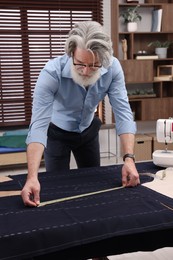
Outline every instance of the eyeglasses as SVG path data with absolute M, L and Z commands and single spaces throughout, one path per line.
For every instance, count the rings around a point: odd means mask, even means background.
M 97 70 L 103 66 L 101 65 L 97 65 L 93 64 L 95 65 L 80 64 L 74 62 L 74 57 L 73 59 L 73 64 L 76 68 L 77 70 L 81 70 L 86 68 L 87 66 L 90 70 L 94 70 L 92 71 Z

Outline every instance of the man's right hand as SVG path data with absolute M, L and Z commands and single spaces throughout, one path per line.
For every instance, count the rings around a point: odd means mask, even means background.
M 21 192 L 21 194 L 23 201 L 25 205 L 25 206 L 36 207 L 40 204 L 40 184 L 37 178 L 28 178 Z

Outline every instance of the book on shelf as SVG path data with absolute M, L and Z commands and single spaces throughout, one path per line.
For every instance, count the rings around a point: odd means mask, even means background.
M 154 59 L 158 59 L 159 58 L 158 55 L 152 54 L 136 54 L 135 57 L 135 59 L 140 60 Z
M 155 9 L 157 10 L 153 10 L 152 13 L 152 24 L 151 31 L 154 32 L 160 32 L 161 30 L 162 14 L 163 10 L 161 9 Z
M 139 3 L 139 1 L 135 0 L 137 1 L 131 0 L 126 0 L 126 3 Z

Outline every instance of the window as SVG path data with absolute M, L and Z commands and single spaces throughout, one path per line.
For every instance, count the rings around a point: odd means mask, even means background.
M 28 126 L 30 122 L 32 102 L 32 96 L 36 81 L 40 71 L 48 60 L 53 57 L 64 54 L 64 46 L 68 33 L 76 22 L 84 20 L 94 20 L 102 23 L 102 0 L 68 0 L 64 1 L 56 0 L 15 0 L 11 1 L 1 0 L 0 5 L 0 127 L 21 126 Z

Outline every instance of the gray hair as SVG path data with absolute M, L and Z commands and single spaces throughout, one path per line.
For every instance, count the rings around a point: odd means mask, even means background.
M 103 31 L 103 27 L 98 22 L 92 21 L 83 21 L 85 22 L 80 22 L 76 24 L 69 34 L 69 37 L 66 42 L 65 49 L 66 53 L 70 56 L 72 56 L 74 52 L 77 47 L 86 49 L 97 55 L 101 63 L 104 67 L 108 67 L 110 65 L 111 61 L 111 57 L 113 53 L 112 44 L 112 42 L 109 36 Z

